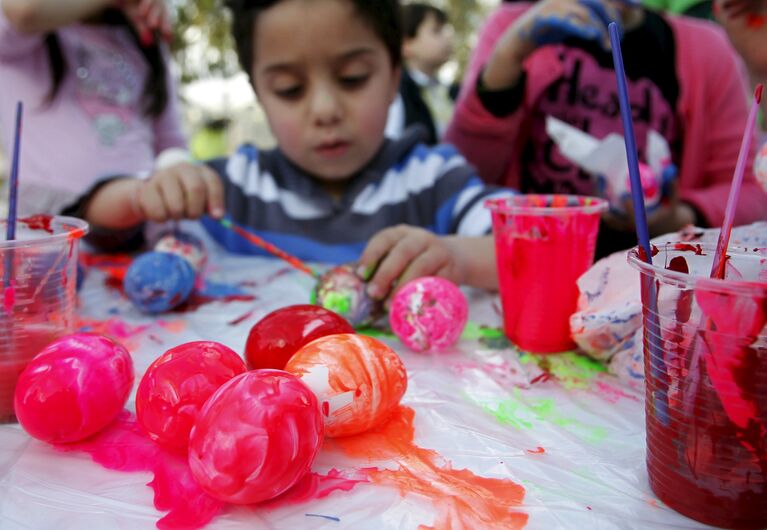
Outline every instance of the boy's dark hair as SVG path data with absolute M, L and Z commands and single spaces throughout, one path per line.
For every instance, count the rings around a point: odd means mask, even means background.
M 155 118 L 161 115 L 168 103 L 167 76 L 166 65 L 160 47 L 156 42 L 148 46 L 141 45 L 139 36 L 131 23 L 120 9 L 106 9 L 103 14 L 101 22 L 105 25 L 127 28 L 136 46 L 144 57 L 149 68 L 149 72 L 142 93 L 143 112 L 146 116 Z M 52 103 L 55 99 L 67 73 L 68 66 L 62 51 L 60 41 L 56 32 L 48 32 L 44 40 L 48 55 L 52 82 L 47 98 L 47 103 Z
M 393 67 L 399 66 L 401 62 L 401 50 L 402 32 L 399 5 L 399 0 L 349 0 L 353 5 L 358 15 L 369 25 L 384 44 L 388 52 Z M 232 19 L 232 34 L 240 64 L 244 71 L 250 76 L 253 63 L 253 45 L 255 38 L 255 24 L 258 17 L 261 13 L 277 4 L 281 0 L 224 0 L 231 11 Z
M 402 21 L 404 37 L 410 39 L 415 38 L 419 29 L 429 15 L 432 15 L 440 26 L 446 24 L 448 20 L 447 14 L 442 10 L 429 4 L 423 3 L 410 3 L 402 6 Z

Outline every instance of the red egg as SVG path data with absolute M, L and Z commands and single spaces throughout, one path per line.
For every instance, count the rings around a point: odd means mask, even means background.
M 270 368 L 282 370 L 292 355 L 307 343 L 324 336 L 342 333 L 354 333 L 354 330 L 347 320 L 335 313 L 322 307 L 311 305 L 294 305 L 279 309 L 267 315 L 254 325 L 250 332 L 245 349 L 245 354 L 249 368 L 253 369 Z
M 379 425 L 398 405 L 407 388 L 407 373 L 401 360 L 391 348 L 379 340 L 361 335 L 344 334 L 324 337 L 306 345 L 293 356 L 286 366 L 286 370 L 299 376 L 317 396 L 321 403 L 326 433 L 329 437 L 347 436 L 360 433 Z
M 100 431 L 114 420 L 123 408 L 127 400 L 134 381 L 133 363 L 128 351 L 121 345 L 104 336 L 86 333 L 78 333 L 63 337 L 53 342 L 35 356 L 20 375 L 15 391 L 14 402 L 15 412 L 20 424 L 33 437 L 51 443 L 66 443 L 82 440 Z
M 235 376 L 247 371 L 244 362 L 231 348 L 215 342 L 199 341 L 180 345 L 169 350 L 150 365 L 139 384 L 136 397 L 136 407 L 137 419 L 152 440 L 169 449 L 186 453 L 188 446 L 190 431 L 205 401 L 223 384 Z
M 308 472 L 320 448 L 323 435 L 323 423 L 317 399 L 308 387 L 292 374 L 277 370 L 255 370 L 236 376 L 217 390 L 204 405 L 191 432 L 189 448 L 189 462 L 192 473 L 199 485 L 210 495 L 226 502 L 238 504 L 251 504 L 274 498 L 290 488 Z

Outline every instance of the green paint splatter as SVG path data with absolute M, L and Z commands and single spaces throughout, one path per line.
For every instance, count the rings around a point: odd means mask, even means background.
M 569 352 L 557 354 L 537 355 L 522 352 L 519 360 L 523 364 L 534 364 L 549 374 L 562 384 L 565 389 L 586 389 L 590 388 L 592 380 L 600 374 L 607 372 L 606 367 L 598 361 L 574 352 Z
M 468 321 L 460 339 L 469 340 L 477 340 L 485 347 L 489 349 L 496 350 L 507 349 L 512 347 L 512 345 L 505 336 L 502 329 L 474 323 Z
M 389 338 L 393 339 L 397 337 L 388 329 L 373 327 L 364 327 L 356 329 L 357 333 L 363 335 L 375 338 Z
M 324 296 L 322 306 L 339 314 L 344 315 L 350 311 L 351 305 L 351 300 L 348 294 L 329 292 Z
M 486 404 L 482 405 L 484 409 L 496 418 L 500 423 L 512 426 L 516 429 L 532 429 L 536 423 L 549 423 L 562 428 L 574 434 L 591 443 L 597 443 L 605 439 L 608 434 L 604 427 L 584 424 L 563 415 L 557 411 L 555 402 L 553 398 L 528 399 L 522 400 L 519 389 L 515 389 L 512 393 L 514 399 L 504 401 L 492 406 Z

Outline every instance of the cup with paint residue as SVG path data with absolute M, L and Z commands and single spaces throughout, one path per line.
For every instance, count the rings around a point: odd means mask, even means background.
M 578 295 L 577 280 L 593 263 L 601 212 L 607 211 L 608 203 L 602 198 L 568 195 L 540 195 L 530 194 L 490 199 L 486 203 L 492 215 L 501 302 L 506 336 L 522 350 L 538 353 L 554 353 L 575 349 L 575 344 L 571 336 L 569 320 L 576 309 Z
M 658 246 L 651 265 L 641 259 L 637 249 L 629 251 L 629 264 L 640 272 L 644 323 L 644 355 L 646 386 L 647 468 L 651 488 L 662 501 L 675 510 L 706 524 L 730 528 L 765 528 L 767 522 L 767 249 L 728 247 L 725 279 L 709 279 L 716 245 L 673 242 Z
M 87 232 L 88 226 L 85 221 L 68 217 L 40 215 L 17 220 L 16 239 L 11 241 L 0 239 L 0 423 L 14 422 L 13 397 L 18 376 L 32 358 L 53 340 L 73 331 L 75 314 L 77 267 L 79 241 Z M 0 234 L 6 234 L 6 224 L 4 220 L 0 224 Z

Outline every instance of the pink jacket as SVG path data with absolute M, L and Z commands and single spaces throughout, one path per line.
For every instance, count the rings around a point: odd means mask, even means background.
M 736 56 L 723 32 L 713 24 L 682 17 L 667 17 L 676 39 L 676 66 L 680 90 L 677 112 L 683 134 L 682 154 L 679 181 L 680 198 L 694 206 L 706 219 L 710 226 L 722 225 L 730 185 L 748 112 L 745 83 L 740 73 Z M 548 46 L 537 49 L 525 62 L 527 81 L 524 101 L 517 111 L 506 117 L 495 117 L 484 108 L 476 93 L 476 78 L 506 28 L 528 8 L 530 3 L 503 4 L 490 16 L 481 33 L 479 42 L 474 51 L 452 120 L 445 135 L 445 140 L 455 145 L 478 170 L 483 179 L 489 182 L 519 188 L 520 162 L 522 150 L 526 141 L 531 108 L 546 89 L 562 75 L 562 66 L 558 57 L 559 46 Z M 734 224 L 744 224 L 767 218 L 767 196 L 753 177 L 752 164 L 755 148 L 752 148 Z

